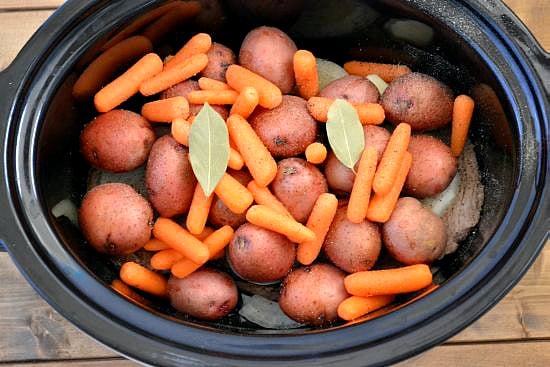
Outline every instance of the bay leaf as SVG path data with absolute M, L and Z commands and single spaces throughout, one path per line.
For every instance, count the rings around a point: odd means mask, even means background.
M 227 127 L 222 117 L 206 102 L 195 118 L 192 124 L 189 135 L 189 152 L 190 162 L 194 173 L 206 196 L 210 196 L 226 171 L 229 158 L 229 137 Z
M 336 99 L 329 108 L 328 113 L 328 117 L 326 125 L 327 134 L 330 145 L 335 155 L 342 164 L 355 172 L 354 166 L 360 158 L 362 152 L 364 148 L 365 142 L 363 127 L 355 109 L 350 103 L 342 99 Z

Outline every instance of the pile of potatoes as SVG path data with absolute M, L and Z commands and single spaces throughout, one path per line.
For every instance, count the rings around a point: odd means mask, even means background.
M 322 253 L 313 265 L 302 266 L 296 262 L 296 245 L 285 236 L 247 222 L 245 213 L 234 214 L 218 196 L 213 199 L 207 225 L 215 229 L 225 225 L 233 226 L 235 233 L 225 252 L 225 260 L 218 260 L 213 266 L 220 269 L 231 269 L 232 276 L 210 266 L 202 268 L 181 280 L 171 275 L 168 284 L 168 295 L 173 308 L 200 319 L 211 320 L 223 317 L 237 307 L 239 296 L 233 276 L 259 284 L 281 283 L 279 305 L 289 317 L 303 324 L 325 326 L 338 321 L 337 306 L 348 296 L 344 284 L 345 274 L 372 269 L 384 250 L 402 264 L 430 264 L 441 257 L 447 240 L 445 225 L 439 217 L 423 206 L 419 200 L 436 195 L 447 187 L 457 172 L 457 160 L 443 141 L 422 132 L 443 128 L 451 121 L 454 94 L 446 85 L 428 75 L 412 72 L 392 80 L 383 93 L 366 77 L 347 75 L 332 81 L 320 91 L 319 96 L 344 99 L 352 103 L 380 103 L 387 117 L 383 126 L 364 125 L 365 147 L 375 147 L 380 161 L 394 125 L 408 123 L 413 131 L 408 150 L 412 155 L 412 164 L 402 194 L 390 219 L 385 223 L 363 222 L 355 225 L 346 218 L 347 199 L 352 189 L 355 173 L 341 163 L 331 151 L 323 163 L 316 165 L 305 160 L 304 151 L 313 142 L 322 142 L 328 147 L 324 127 L 309 114 L 306 100 L 297 95 L 292 63 L 297 46 L 283 31 L 269 27 L 260 27 L 250 31 L 237 54 L 222 44 L 214 43 L 208 53 L 208 65 L 199 75 L 225 82 L 225 71 L 230 64 L 238 63 L 276 84 L 284 95 L 280 105 L 272 109 L 258 107 L 247 121 L 277 162 L 277 174 L 268 188 L 298 222 L 306 223 L 319 194 L 330 192 L 339 197 L 339 207 L 325 239 Z M 117 109 L 98 116 L 85 126 L 80 137 L 81 152 L 89 164 L 97 169 L 114 172 L 127 172 L 145 164 L 146 199 L 125 183 L 113 183 L 96 186 L 84 196 L 79 211 L 79 224 L 86 241 L 99 252 L 113 256 L 128 255 L 142 248 L 151 237 L 152 224 L 157 216 L 172 218 L 181 223 L 189 209 L 197 181 L 189 160 L 189 150 L 170 135 L 157 136 L 151 124 L 138 113 Z M 200 88 L 194 78 L 173 86 L 161 94 L 160 98 L 183 96 Z M 245 187 L 253 178 L 244 167 L 238 171 L 227 171 Z M 214 107 L 224 120 L 230 115 L 227 106 L 219 105 Z M 196 115 L 202 106 L 190 104 L 190 115 Z

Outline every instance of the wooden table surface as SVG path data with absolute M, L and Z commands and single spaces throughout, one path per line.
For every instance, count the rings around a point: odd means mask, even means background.
M 403 366 L 437 366 L 444 364 L 451 366 L 550 366 L 550 245 L 546 247 L 530 270 L 517 286 L 485 316 L 445 343 L 401 364 Z M 69 323 L 41 299 L 20 275 L 7 254 L 0 252 L 0 366 L 11 367 L 29 364 L 36 366 L 135 366 L 134 362 L 127 361 L 82 333 Z M 0 70 L 7 66 L 34 31 L 61 4 L 63 0 L 0 0 Z M 510 5 L 533 32 L 545 49 L 550 50 L 550 0 L 504 0 Z

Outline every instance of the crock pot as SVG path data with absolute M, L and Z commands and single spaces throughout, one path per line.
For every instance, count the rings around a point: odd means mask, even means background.
M 182 317 L 165 304 L 150 308 L 132 302 L 112 291 L 107 284 L 117 275 L 115 267 L 87 247 L 78 231 L 66 220 L 51 215 L 51 207 L 68 196 L 78 203 L 85 191 L 88 168 L 78 152 L 78 133 L 94 113 L 90 105 L 79 105 L 71 98 L 71 88 L 82 67 L 103 44 L 137 17 L 153 10 L 164 2 L 151 0 L 118 1 L 98 0 L 83 1 L 69 0 L 37 31 L 9 68 L 0 74 L 1 101 L 0 112 L 1 183 L 0 188 L 0 239 L 17 266 L 37 292 L 65 317 L 95 339 L 127 357 L 147 364 L 172 366 L 343 365 L 348 366 L 383 365 L 402 360 L 446 340 L 480 317 L 517 283 L 547 241 L 550 221 L 550 191 L 548 183 L 550 60 L 521 22 L 500 1 L 418 0 L 364 1 L 380 17 L 358 34 L 330 33 L 323 26 L 297 40 L 298 45 L 339 63 L 354 58 L 383 62 L 401 62 L 443 80 L 457 92 L 468 93 L 481 85 L 484 92 L 475 96 L 478 107 L 470 135 L 475 147 L 486 195 L 480 223 L 454 254 L 442 259 L 440 288 L 389 313 L 364 322 L 321 329 L 270 330 L 252 326 L 235 316 L 209 323 Z M 222 18 L 223 24 L 213 37 L 238 48 L 238 40 L 260 20 L 245 10 L 244 1 L 231 1 Z M 431 45 L 418 45 L 414 40 L 387 38 L 382 22 L 390 18 L 417 20 L 431 27 L 435 39 Z M 284 19 L 279 26 L 289 30 L 300 14 Z

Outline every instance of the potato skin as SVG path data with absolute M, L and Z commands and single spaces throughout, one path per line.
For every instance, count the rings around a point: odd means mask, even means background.
M 246 222 L 246 213 L 237 214 L 232 212 L 223 202 L 223 201 L 216 196 L 214 196 L 210 210 L 208 220 L 213 226 L 218 228 L 223 226 L 228 225 L 237 230 L 237 228 Z M 252 177 L 248 171 L 244 169 L 238 171 L 230 169 L 229 168 L 228 173 L 243 185 L 247 186 L 252 179 Z
M 436 79 L 428 75 L 419 73 L 411 73 L 402 76 L 394 80 L 386 89 L 381 98 L 381 104 L 384 108 L 387 120 L 393 124 L 406 123 L 410 124 L 414 131 L 424 131 L 437 129 L 446 125 L 451 121 L 453 105 L 454 100 L 452 91 L 444 84 Z
M 360 76 L 350 75 L 333 81 L 326 86 L 319 94 L 322 97 L 337 99 L 343 99 L 353 103 L 377 103 L 379 99 L 380 95 L 375 85 L 368 79 Z
M 446 229 L 442 219 L 429 210 L 423 207 L 421 203 L 417 199 L 409 197 L 404 197 L 399 199 L 395 208 L 390 218 L 383 226 L 382 231 L 384 244 L 390 255 L 401 263 L 408 265 L 423 263 L 428 264 L 439 258 L 445 247 L 447 240 Z
M 350 193 L 352 189 L 355 176 L 352 170 L 343 165 L 332 152 L 330 152 L 325 163 L 324 172 L 328 185 L 333 192 L 340 195 Z M 363 126 L 365 138 L 365 147 L 372 147 L 376 149 L 379 162 L 390 137 L 389 131 L 382 127 L 371 125 L 367 125 Z
M 200 90 L 200 88 L 197 81 L 189 79 L 169 88 L 161 93 L 160 99 L 165 99 L 180 96 L 187 98 L 187 93 Z M 221 105 L 210 105 L 214 110 L 219 113 L 225 121 L 229 115 L 229 112 L 227 108 Z M 196 116 L 200 111 L 203 105 L 199 104 L 189 104 L 189 110 L 190 116 Z
M 404 189 L 410 195 L 419 198 L 424 198 L 437 195 L 446 189 L 456 174 L 458 165 L 457 158 L 453 156 L 448 146 L 438 139 L 427 135 L 417 135 L 411 137 L 408 150 L 412 156 L 412 164 L 405 183 Z
M 332 223 L 326 236 L 323 248 L 326 255 L 337 267 L 349 273 L 368 270 L 372 268 L 378 259 L 381 249 L 381 237 L 379 229 L 377 225 L 366 220 L 361 223 L 357 224 L 350 222 L 347 218 L 347 203 L 344 202 L 340 204 Z
M 159 214 L 164 217 L 171 217 L 176 215 L 185 213 L 189 208 L 197 181 L 193 173 L 189 158 L 189 153 L 188 148 L 176 142 L 169 134 L 160 138 L 154 143 L 146 166 L 145 181 L 150 201 Z
M 294 54 L 297 50 L 295 43 L 282 31 L 273 27 L 262 26 L 254 29 L 247 34 L 241 46 L 239 54 L 239 63 L 244 67 L 262 76 L 273 83 L 278 86 L 283 94 L 288 94 L 292 92 L 295 84 L 295 80 L 293 68 L 293 58 Z
M 237 229 L 232 240 L 227 248 L 227 258 L 234 272 L 244 279 L 254 282 L 263 283 L 273 282 L 283 278 L 291 269 L 295 259 L 296 253 L 296 246 L 283 235 L 257 226 L 250 223 L 245 223 Z
M 201 76 L 221 81 L 226 82 L 225 74 L 227 69 L 231 64 L 235 64 L 237 60 L 235 55 L 233 51 L 229 48 L 219 43 L 213 42 L 211 48 L 207 53 L 208 59 L 208 63 L 205 69 L 202 69 Z
M 232 278 L 227 274 L 211 268 L 201 268 L 184 278 L 180 279 L 173 276 L 168 280 L 168 285 L 167 289 L 171 305 L 177 310 L 203 320 L 215 320 L 224 317 L 234 309 L 238 301 L 238 293 L 236 285 Z
M 286 158 L 298 155 L 304 153 L 308 145 L 316 141 L 318 126 L 317 122 L 312 118 L 307 109 L 307 101 L 299 97 L 288 95 L 284 95 L 280 105 L 270 110 L 264 109 L 257 113 L 253 114 L 249 120 L 251 125 L 262 141 L 274 157 L 279 157 Z
M 152 227 L 153 211 L 149 203 L 130 186 L 122 183 L 107 183 L 95 187 L 88 191 L 84 197 L 79 212 L 79 225 L 84 236 L 91 245 L 99 252 L 111 255 L 128 255 L 138 250 L 150 239 Z
M 309 325 L 318 326 L 328 326 L 338 320 L 337 310 L 338 306 L 343 300 L 349 296 L 346 291 L 344 285 L 344 279 L 345 275 L 342 271 L 331 265 L 325 264 L 315 264 L 311 266 L 298 268 L 294 270 L 286 277 L 281 286 L 281 294 L 279 300 L 279 304 L 283 312 L 292 319 L 298 322 Z
M 130 111 L 122 110 L 112 110 L 97 117 L 85 126 L 80 136 L 80 149 L 85 159 L 94 167 L 113 172 L 125 172 L 137 168 L 145 162 L 155 139 L 155 135 L 149 122 L 140 115 Z
M 321 172 L 312 164 L 300 158 L 287 158 L 279 162 L 277 174 L 271 184 L 273 194 L 277 197 L 288 210 L 295 220 L 302 222 L 306 222 L 319 195 L 328 191 L 327 183 Z

